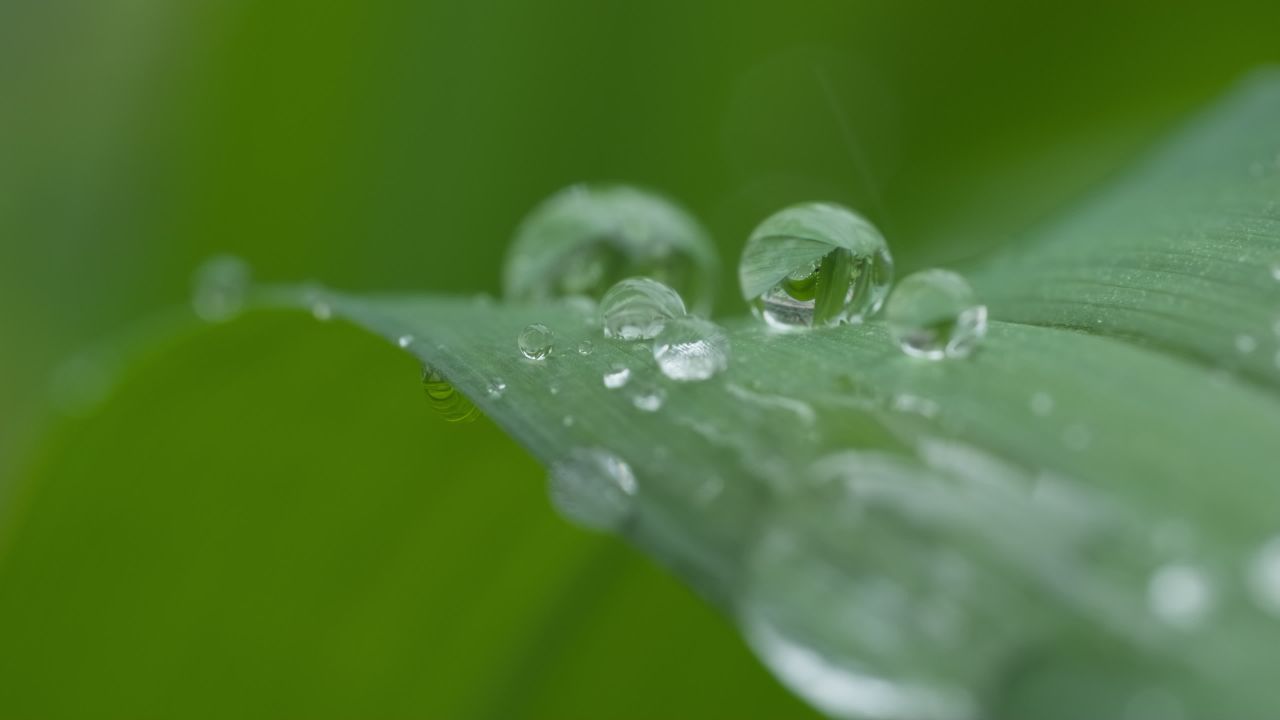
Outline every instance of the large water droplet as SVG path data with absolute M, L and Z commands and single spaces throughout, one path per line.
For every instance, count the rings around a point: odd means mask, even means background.
M 630 341 L 651 339 L 660 332 L 668 320 L 686 315 L 686 309 L 680 296 L 672 289 L 650 278 L 627 278 L 616 284 L 606 292 L 599 304 L 599 314 L 603 332 L 606 337 Z
M 444 420 L 455 423 L 472 422 L 480 415 L 479 411 L 467 397 L 456 390 L 438 371 L 428 366 L 424 368 L 422 384 L 430 405 L 437 411 Z
M 906 354 L 931 360 L 967 356 L 981 340 L 987 329 L 987 309 L 980 304 L 968 282 L 961 275 L 945 270 L 933 269 L 915 273 L 902 280 L 894 289 L 885 310 L 887 324 L 895 340 Z
M 698 381 L 707 379 L 727 368 L 729 363 L 730 343 L 727 333 L 715 323 L 695 317 L 686 317 L 669 321 L 653 342 L 653 356 L 663 374 L 669 378 L 679 381 Z
M 525 327 L 518 336 L 518 347 L 522 355 L 531 360 L 541 360 L 547 357 L 553 351 L 554 341 L 554 333 L 545 325 L 536 322 Z
M 552 465 L 549 482 L 549 492 L 553 504 L 561 514 L 573 522 L 591 528 L 607 530 L 618 528 L 632 512 L 637 483 L 631 468 L 617 456 L 598 448 L 575 448 L 563 459 Z
M 543 202 L 524 220 L 509 251 L 504 272 L 504 288 L 509 300 L 538 300 L 566 296 L 582 295 L 597 298 L 620 279 L 635 276 L 650 277 L 674 288 L 699 313 L 709 312 L 717 271 L 717 259 L 710 238 L 691 215 L 661 195 L 627 186 L 577 186 L 565 189 Z
M 883 236 L 871 223 L 847 208 L 830 203 L 809 203 L 789 207 L 769 217 L 757 227 L 748 240 L 739 264 L 739 276 L 742 293 L 757 315 L 774 327 L 787 328 L 830 325 L 842 322 L 860 322 L 876 312 L 883 302 L 892 281 L 892 259 Z
M 197 316 L 206 321 L 217 322 L 229 320 L 241 311 L 251 284 L 251 271 L 247 263 L 235 256 L 220 255 L 209 259 L 200 266 L 194 275 L 193 284 L 192 307 Z

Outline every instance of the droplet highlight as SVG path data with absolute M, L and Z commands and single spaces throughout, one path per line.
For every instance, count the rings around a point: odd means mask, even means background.
M 653 356 L 663 375 L 673 380 L 684 382 L 705 380 L 728 368 L 730 353 L 730 341 L 726 332 L 715 323 L 696 317 L 687 317 L 671 320 L 653 341 Z
M 1148 601 L 1152 614 L 1166 623 L 1182 629 L 1189 629 L 1198 625 L 1209 611 L 1212 600 L 1212 590 L 1208 580 L 1200 570 L 1186 564 L 1168 564 L 1157 569 L 1152 575 L 1148 584 Z
M 947 270 L 934 269 L 913 273 L 898 284 L 889 298 L 885 313 L 889 331 L 903 352 L 913 357 L 934 360 L 969 356 L 987 332 L 987 308 L 979 303 L 969 283 L 959 274 Z
M 739 277 L 742 294 L 756 315 L 773 327 L 787 329 L 860 322 L 874 314 L 884 302 L 893 278 L 893 263 L 886 241 L 874 225 L 850 209 L 832 203 L 807 203 L 786 208 L 764 220 L 749 237 L 739 264 Z
M 504 271 L 504 289 L 508 300 L 527 301 L 569 296 L 601 297 L 608 288 L 626 277 L 649 277 L 675 289 L 698 313 L 709 313 L 719 263 L 709 236 L 692 215 L 662 195 L 628 186 L 597 186 L 575 185 L 550 197 L 531 212 L 522 223 L 509 250 Z
M 536 322 L 525 327 L 518 336 L 517 342 L 519 350 L 524 357 L 531 360 L 541 360 L 552 354 L 554 343 L 554 334 L 547 326 Z
M 676 291 L 654 280 L 647 278 L 627 278 L 616 284 L 606 292 L 599 304 L 599 317 L 604 335 L 608 338 L 632 341 L 651 339 L 658 334 L 669 320 L 685 316 L 686 310 L 683 300 Z
M 585 527 L 601 530 L 612 530 L 621 526 L 632 513 L 637 487 L 636 479 L 629 465 L 621 459 L 605 450 L 597 448 L 574 448 L 566 457 L 552 465 L 549 480 L 549 493 L 553 506 L 567 519 Z
M 628 367 L 620 365 L 615 365 L 603 374 L 602 379 L 604 386 L 609 389 L 617 389 L 626 385 L 631 376 L 631 372 Z

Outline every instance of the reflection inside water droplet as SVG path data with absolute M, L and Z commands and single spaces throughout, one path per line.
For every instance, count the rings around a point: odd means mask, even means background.
M 430 405 L 445 421 L 456 423 L 472 422 L 479 417 L 479 411 L 467 397 L 460 393 L 437 371 L 430 367 L 424 367 L 422 385 Z
M 883 302 L 892 281 L 892 260 L 885 239 L 871 223 L 847 208 L 829 203 L 807 203 L 787 208 L 769 217 L 758 226 L 747 241 L 739 266 L 739 276 L 743 297 L 750 303 L 754 313 L 773 327 L 784 329 L 861 321 L 875 313 Z

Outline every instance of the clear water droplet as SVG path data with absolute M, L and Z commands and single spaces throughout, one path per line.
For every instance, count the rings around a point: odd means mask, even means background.
M 1257 347 L 1257 340 L 1252 335 L 1246 334 L 1241 334 L 1236 336 L 1235 341 L 1235 346 L 1238 352 L 1242 354 L 1251 354 Z
M 414 339 L 412 335 L 405 334 L 398 337 L 397 341 L 397 345 L 401 348 L 408 348 L 412 343 Z
M 247 263 L 238 257 L 221 255 L 206 260 L 196 271 L 193 282 L 192 307 L 197 316 L 208 322 L 221 322 L 235 317 L 243 308 L 246 296 L 251 286 L 251 270 Z
M 575 418 L 571 415 L 567 415 L 562 418 L 562 425 L 567 428 L 568 427 L 572 427 L 575 423 Z
M 730 353 L 730 342 L 727 333 L 717 325 L 707 320 L 695 317 L 685 317 L 670 321 L 653 341 L 653 356 L 663 374 L 668 378 L 678 381 L 698 381 L 705 380 L 728 368 Z
M 666 399 L 666 393 L 661 387 L 651 386 L 637 391 L 632 397 L 633 406 L 642 411 L 647 412 L 656 412 L 660 410 L 664 404 Z
M 682 298 L 672 289 L 650 278 L 627 278 L 617 283 L 605 293 L 599 304 L 599 317 L 605 337 L 630 341 L 650 339 L 659 333 L 669 320 L 685 316 L 686 310 Z
M 1148 601 L 1151 612 L 1159 619 L 1171 625 L 1184 629 L 1195 627 L 1204 619 L 1212 604 L 1212 589 L 1208 580 L 1201 571 L 1189 565 L 1173 563 L 1157 568 L 1148 581 Z
M 480 415 L 479 411 L 467 397 L 458 391 L 436 370 L 428 366 L 424 368 L 422 382 L 425 393 L 432 408 L 446 421 L 456 423 L 472 422 Z
M 552 503 L 563 516 L 579 525 L 600 530 L 615 529 L 622 525 L 631 514 L 637 489 L 636 479 L 629 465 L 621 459 L 605 450 L 597 448 L 574 448 L 566 457 L 552 465 L 549 482 L 549 492 Z
M 1280 615 L 1280 536 L 1275 536 L 1268 540 L 1251 559 L 1248 566 L 1248 584 L 1257 603 L 1264 609 L 1276 615 Z
M 554 344 L 554 334 L 547 326 L 540 323 L 527 325 L 518 336 L 518 347 L 522 355 L 531 360 L 542 360 L 552 353 Z
M 589 340 L 584 340 L 579 343 L 577 350 L 578 354 L 585 356 L 591 355 L 594 349 L 593 343 Z
M 971 353 L 985 335 L 987 328 L 987 308 L 979 303 L 969 283 L 959 274 L 947 270 L 934 269 L 913 273 L 898 284 L 889 298 L 885 312 L 889 330 L 901 349 L 910 356 L 934 360 L 950 357 L 964 357 Z
M 496 379 L 486 386 L 486 392 L 487 396 L 493 399 L 500 399 L 506 391 L 507 385 L 502 379 Z
M 1048 416 L 1053 411 L 1055 404 L 1053 397 L 1048 392 L 1038 391 L 1032 394 L 1030 405 L 1033 414 L 1042 417 Z
M 673 288 L 699 313 L 709 313 L 719 263 L 709 236 L 691 215 L 668 199 L 654 193 L 627 186 L 589 186 L 577 185 L 555 194 L 532 211 L 522 223 L 509 251 L 504 271 L 504 285 L 506 298 L 519 301 L 538 300 L 575 295 L 600 298 L 607 289 L 624 278 L 637 276 L 653 278 Z
M 609 389 L 617 389 L 626 385 L 630 378 L 631 372 L 628 367 L 620 365 L 613 365 L 602 377 L 604 386 Z
M 828 203 L 807 203 L 786 208 L 764 220 L 749 237 L 739 264 L 739 280 L 744 299 L 750 303 L 754 313 L 773 327 L 787 329 L 861 321 L 875 313 L 883 303 L 892 281 L 893 265 L 888 246 L 880 232 L 867 220 L 845 207 Z

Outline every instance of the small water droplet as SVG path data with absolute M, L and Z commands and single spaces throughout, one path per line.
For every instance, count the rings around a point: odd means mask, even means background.
M 883 303 L 892 281 L 893 262 L 884 238 L 872 224 L 848 208 L 830 203 L 806 203 L 785 208 L 763 221 L 749 237 L 739 264 L 739 277 L 742 294 L 756 315 L 775 328 L 786 329 L 860 322 L 874 314 Z
M 910 356 L 932 360 L 968 356 L 985 335 L 987 328 L 987 308 L 979 303 L 969 283 L 961 275 L 946 270 L 934 269 L 915 273 L 902 280 L 895 288 L 886 305 L 886 320 L 890 332 L 901 349 Z
M 315 299 L 311 305 L 311 311 L 313 316 L 316 320 L 324 322 L 330 320 L 333 314 L 332 307 L 327 300 L 321 299 Z
M 1208 580 L 1201 571 L 1189 565 L 1172 563 L 1158 568 L 1152 575 L 1148 584 L 1148 601 L 1151 612 L 1162 621 L 1179 628 L 1188 629 L 1198 625 L 1209 611 L 1212 603 L 1212 590 Z
M 1277 281 L 1280 281 L 1280 260 L 1273 262 L 1270 268 L 1270 273 L 1272 278 Z
M 648 191 L 626 186 L 589 186 L 577 185 L 555 194 L 532 211 L 522 223 L 509 250 L 504 271 L 504 292 L 510 300 L 525 301 L 570 296 L 601 297 L 608 288 L 624 278 L 639 276 L 652 278 L 674 288 L 699 313 L 709 312 L 718 263 L 710 237 L 690 214 L 668 199 Z
M 243 309 L 245 298 L 251 286 L 251 271 L 247 263 L 238 257 L 221 255 L 206 260 L 196 271 L 193 282 L 192 307 L 197 316 L 208 322 L 219 322 L 231 319 Z
M 480 414 L 473 403 L 464 395 L 460 393 L 436 370 L 428 366 L 424 368 L 422 382 L 424 390 L 430 404 L 445 421 L 457 423 L 473 422 Z
M 664 376 L 677 381 L 698 381 L 705 380 L 726 369 L 729 363 L 730 343 L 727 333 L 717 325 L 707 320 L 695 317 L 685 317 L 670 321 L 653 342 L 653 356 Z
M 599 305 L 600 322 L 605 337 L 630 341 L 650 339 L 657 335 L 669 320 L 687 315 L 684 303 L 676 291 L 650 278 L 627 278 L 616 284 L 606 292 Z
M 656 412 L 662 408 L 666 398 L 666 392 L 661 388 L 656 386 L 643 389 L 636 392 L 632 397 L 632 403 L 636 408 L 645 412 Z
M 493 399 L 500 399 L 503 395 L 507 387 L 506 383 L 500 379 L 496 379 L 486 386 L 486 394 Z
M 1053 411 L 1055 404 L 1053 397 L 1048 392 L 1038 391 L 1032 394 L 1030 405 L 1033 414 L 1042 417 L 1048 416 Z
M 522 330 L 518 338 L 518 347 L 522 355 L 531 360 L 542 360 L 552 353 L 554 344 L 554 334 L 547 326 L 540 323 L 535 323 L 527 326 Z
M 548 386 L 548 392 L 554 396 L 559 394 L 560 390 L 559 386 L 553 383 Z
M 575 418 L 571 415 L 567 415 L 562 418 L 562 425 L 567 428 L 573 426 L 575 423 Z
M 1280 536 L 1275 536 L 1268 540 L 1257 552 L 1250 561 L 1248 568 L 1248 583 L 1258 604 L 1266 610 L 1280 616 Z
M 412 343 L 414 339 L 412 335 L 405 334 L 400 336 L 397 340 L 397 345 L 401 348 L 408 348 Z
M 604 386 L 609 389 L 617 389 L 626 385 L 630 378 L 631 372 L 629 368 L 625 366 L 615 364 L 605 373 L 602 378 Z
M 636 478 L 627 462 L 600 448 L 575 448 L 563 459 L 552 465 L 549 482 L 549 493 L 553 504 L 561 514 L 571 521 L 586 527 L 602 530 L 615 529 L 623 524 L 632 511 L 637 488 Z
M 1235 346 L 1238 352 L 1242 354 L 1251 354 L 1257 347 L 1257 341 L 1252 335 L 1246 334 L 1241 334 L 1236 336 L 1235 341 Z
M 593 343 L 589 340 L 582 340 L 577 347 L 577 351 L 580 355 L 585 356 L 591 355 L 594 349 Z

